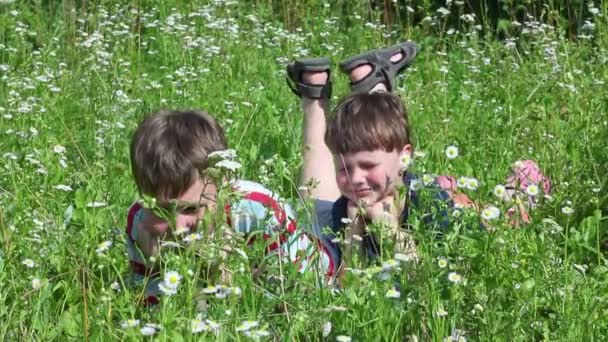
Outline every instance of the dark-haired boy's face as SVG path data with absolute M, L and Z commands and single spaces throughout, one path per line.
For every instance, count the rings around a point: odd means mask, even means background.
M 217 187 L 211 182 L 199 179 L 192 185 L 176 198 L 172 199 L 166 198 L 157 198 L 157 205 L 164 209 L 175 208 L 175 214 L 176 230 L 187 229 L 191 231 L 195 230 L 198 222 L 207 212 L 215 209 L 217 193 Z M 153 235 L 160 235 L 169 232 L 170 228 L 169 224 L 164 218 L 160 217 L 150 210 L 147 210 L 146 221 L 144 225 Z
M 395 150 L 388 152 L 382 149 L 378 149 L 371 151 L 367 151 L 348 153 L 334 156 L 334 162 L 336 166 L 336 179 L 338 187 L 343 195 L 351 201 L 356 203 L 363 201 L 366 205 L 370 206 L 380 201 L 393 194 L 395 189 L 395 185 L 401 183 L 401 164 L 400 159 L 401 153 L 411 153 L 411 145 L 406 145 L 403 150 Z

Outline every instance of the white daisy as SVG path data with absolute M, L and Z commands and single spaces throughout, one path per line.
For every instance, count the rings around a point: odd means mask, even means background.
M 106 240 L 99 244 L 97 250 L 96 248 L 96 253 L 99 254 L 101 254 L 107 251 L 112 245 L 112 241 Z
M 131 328 L 138 326 L 140 324 L 140 320 L 136 319 L 130 319 L 126 320 L 121 323 L 121 327 L 124 329 Z
M 191 322 L 190 326 L 192 334 L 193 333 L 198 333 L 204 331 L 209 331 L 209 327 L 205 322 L 200 319 L 193 319 Z
M 187 234 L 183 239 L 184 242 L 189 243 L 196 241 L 198 241 L 202 239 L 202 235 L 200 233 L 192 232 L 194 233 Z
M 446 268 L 448 265 L 448 260 L 446 258 L 442 257 L 441 257 L 439 258 L 438 259 L 438 266 L 441 268 Z
M 258 321 L 254 321 L 248 320 L 247 321 L 243 321 L 240 325 L 236 327 L 236 331 L 238 332 L 242 332 L 250 330 L 259 326 L 259 322 Z
M 394 288 L 390 289 L 389 289 L 385 295 L 386 298 L 396 299 L 400 298 L 401 295 L 399 291 Z
M 165 274 L 163 281 L 166 286 L 170 288 L 175 289 L 180 285 L 182 278 L 180 274 L 175 271 L 170 271 Z
M 222 160 L 215 164 L 216 167 L 230 171 L 234 172 L 241 168 L 241 164 L 238 162 L 231 160 Z
M 400 161 L 400 166 L 401 170 L 405 170 L 409 168 L 412 163 L 412 158 L 410 154 L 408 153 L 402 153 L 400 156 L 399 163 Z
M 417 191 L 423 188 L 424 186 L 423 182 L 419 180 L 415 179 L 410 182 L 410 189 L 413 191 Z
M 36 264 L 32 259 L 24 259 L 22 262 L 22 264 L 29 268 L 33 268 L 37 265 Z
M 34 290 L 38 290 L 43 287 L 44 284 L 42 280 L 38 278 L 33 278 L 31 283 L 32 287 Z
M 448 315 L 448 313 L 445 309 L 441 308 L 440 308 L 436 311 L 436 315 L 439 317 L 444 317 Z
M 493 194 L 497 197 L 501 199 L 505 199 L 506 191 L 506 189 L 504 185 L 499 184 L 494 187 Z
M 336 341 L 339 342 L 351 342 L 352 340 L 353 339 L 349 336 L 342 335 L 338 335 L 336 338 Z
M 426 185 L 432 184 L 435 180 L 435 177 L 433 175 L 429 174 L 424 174 L 422 177 L 422 182 Z
M 573 208 L 569 207 L 570 206 L 566 206 L 561 208 L 561 212 L 566 215 L 570 215 L 573 214 L 574 211 Z
M 538 186 L 534 184 L 530 184 L 526 189 L 526 193 L 530 196 L 537 196 L 539 193 L 539 188 Z
M 448 275 L 448 280 L 456 284 L 461 282 L 463 278 L 461 275 L 455 272 L 450 272 Z
M 459 151 L 457 147 L 452 145 L 446 148 L 445 153 L 448 159 L 454 159 L 459 156 Z
M 329 321 L 328 321 L 324 323 L 322 329 L 322 335 L 325 339 L 331 332 L 332 328 L 332 323 Z
M 483 219 L 488 221 L 496 219 L 500 217 L 500 209 L 492 205 L 490 205 L 485 207 L 482 211 L 481 215 Z

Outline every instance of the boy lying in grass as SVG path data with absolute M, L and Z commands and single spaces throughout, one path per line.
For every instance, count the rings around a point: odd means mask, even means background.
M 302 183 L 307 185 L 307 191 L 301 195 L 315 199 L 316 225 L 327 252 L 331 256 L 330 275 L 339 275 L 354 253 L 365 259 L 373 260 L 379 258 L 383 241 L 388 241 L 396 255 L 405 260 L 414 260 L 418 258 L 415 244 L 410 235 L 409 226 L 413 210 L 417 212 L 426 228 L 441 231 L 449 225 L 449 207 L 478 207 L 467 196 L 457 191 L 456 182 L 452 177 L 441 176 L 434 179 L 430 197 L 424 198 L 418 193 L 424 183 L 408 170 L 412 157 L 413 148 L 407 111 L 400 98 L 392 93 L 396 76 L 405 70 L 416 57 L 417 47 L 412 41 L 382 49 L 373 50 L 351 58 L 340 64 L 341 70 L 349 75 L 352 93 L 340 101 L 327 122 L 326 115 L 331 93 L 330 62 L 325 58 L 301 59 L 287 66 L 290 87 L 301 98 L 304 115 L 304 162 L 302 172 Z M 550 184 L 532 161 L 519 162 L 505 189 L 503 196 L 515 196 L 515 190 L 526 190 L 530 184 L 543 184 L 545 193 L 550 190 Z M 524 209 L 519 207 L 525 222 L 529 219 Z M 336 241 L 344 240 L 345 251 Z
M 300 271 L 306 270 L 316 251 L 317 244 L 305 234 L 298 231 L 292 210 L 270 191 L 257 183 L 241 180 L 229 183 L 227 177 L 216 172 L 223 170 L 233 170 L 241 166 L 233 160 L 235 154 L 227 149 L 223 129 L 211 115 L 200 111 L 162 111 L 148 116 L 138 127 L 132 139 L 130 152 L 133 177 L 141 196 L 150 200 L 135 202 L 129 210 L 126 231 L 130 266 L 138 281 L 147 281 L 144 297 L 144 303 L 158 303 L 160 293 L 174 293 L 180 276 L 172 273 L 163 277 L 157 261 L 164 246 L 180 246 L 177 242 L 188 243 L 210 236 L 218 239 L 233 232 L 248 233 L 262 231 L 263 239 L 255 239 L 265 243 L 266 252 L 278 253 L 297 263 Z M 229 188 L 231 195 L 224 208 L 217 198 L 221 188 Z M 227 222 L 213 222 L 212 218 L 218 213 L 224 214 Z M 223 229 L 231 226 L 231 231 Z

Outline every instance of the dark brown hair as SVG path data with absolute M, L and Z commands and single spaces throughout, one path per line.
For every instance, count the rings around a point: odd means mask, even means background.
M 406 109 L 399 97 L 387 92 L 375 92 L 371 93 L 354 93 L 344 98 L 338 105 L 329 121 L 325 136 L 325 142 L 333 154 L 340 154 L 383 149 L 390 152 L 396 149 L 400 149 L 411 143 L 410 130 Z
M 130 153 L 132 173 L 137 186 L 140 193 L 153 196 L 160 196 L 170 198 L 176 198 L 185 191 L 197 180 L 201 171 L 208 167 L 208 155 L 215 151 L 226 149 L 227 145 L 223 130 L 219 124 L 212 116 L 205 112 L 196 110 L 187 111 L 161 111 L 151 114 L 140 123 L 133 136 L 131 143 Z

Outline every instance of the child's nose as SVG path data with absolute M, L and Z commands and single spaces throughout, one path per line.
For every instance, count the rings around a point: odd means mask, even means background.
M 359 168 L 353 168 L 351 172 L 351 180 L 353 184 L 357 184 L 363 182 L 364 175 L 363 171 Z
M 195 227 L 196 219 L 195 215 L 190 215 L 178 214 L 176 221 L 176 226 L 179 227 L 191 228 Z

